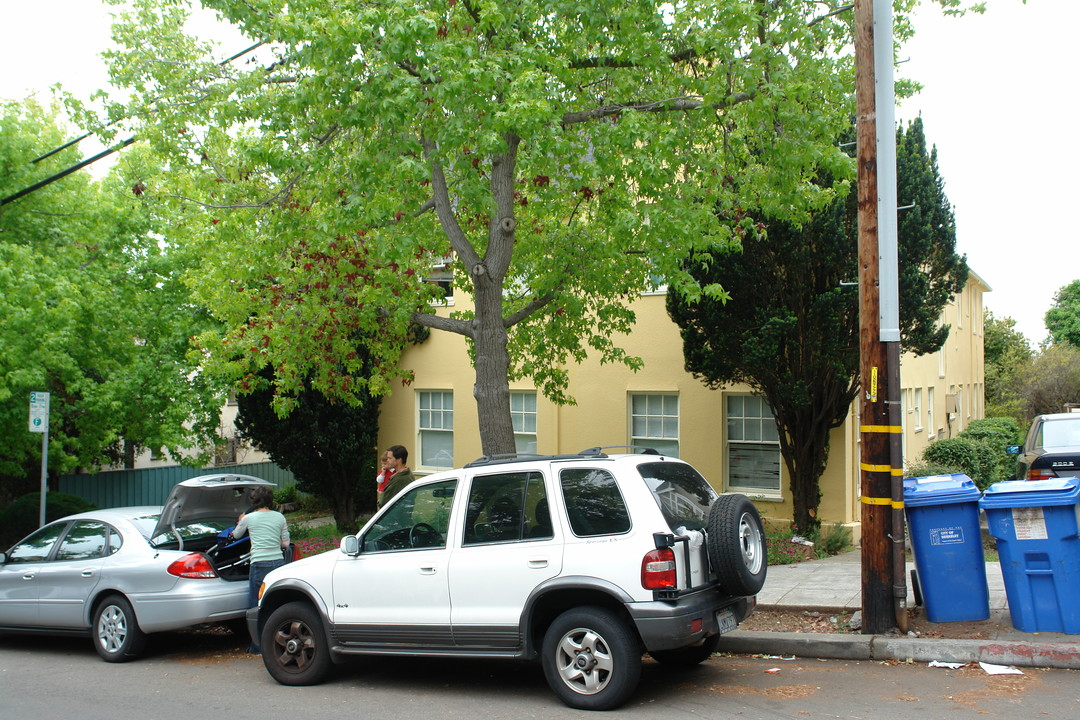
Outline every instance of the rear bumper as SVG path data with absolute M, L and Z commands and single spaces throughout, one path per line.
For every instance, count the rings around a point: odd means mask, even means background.
M 742 597 L 730 597 L 713 588 L 683 596 L 674 602 L 656 601 L 633 603 L 626 605 L 647 651 L 673 650 L 693 645 L 720 631 L 717 621 L 717 614 L 726 611 L 732 612 L 737 623 L 741 623 L 753 610 L 756 605 L 756 596 Z
M 168 592 L 147 594 L 129 593 L 140 628 L 146 632 L 157 632 L 179 629 L 204 623 L 221 622 L 243 617 L 248 605 L 248 583 L 205 580 L 190 580 Z

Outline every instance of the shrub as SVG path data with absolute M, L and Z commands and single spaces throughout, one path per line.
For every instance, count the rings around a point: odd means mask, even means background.
M 296 503 L 301 499 L 295 483 L 287 486 L 278 488 L 274 490 L 274 501 L 276 505 Z
M 23 495 L 0 513 L 0 548 L 5 550 L 38 528 L 40 516 L 40 493 L 35 492 Z M 46 523 L 50 522 L 69 515 L 95 509 L 97 506 L 82 497 L 56 492 L 48 492 L 46 498 Z
M 957 473 L 965 473 L 964 469 L 959 466 L 953 465 L 948 465 L 921 460 L 909 464 L 905 470 L 904 475 L 905 478 L 918 478 L 942 475 L 949 475 Z
M 852 532 L 850 528 L 838 523 L 834 523 L 819 529 L 819 535 L 815 544 L 815 549 L 818 557 L 829 557 L 845 552 L 852 548 Z
M 994 442 L 976 440 L 966 437 L 959 437 L 933 442 L 923 451 L 923 460 L 934 464 L 957 468 L 972 479 L 981 491 L 1000 479 L 1002 470 L 1000 457 L 1004 454 L 1004 448 L 998 448 Z

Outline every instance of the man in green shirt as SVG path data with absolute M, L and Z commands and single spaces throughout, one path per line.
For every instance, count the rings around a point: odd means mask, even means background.
M 408 456 L 406 448 L 400 445 L 390 446 L 387 451 L 390 455 L 388 467 L 393 470 L 393 474 L 382 493 L 380 493 L 378 500 L 378 507 L 382 508 L 385 504 L 416 478 L 406 464 Z

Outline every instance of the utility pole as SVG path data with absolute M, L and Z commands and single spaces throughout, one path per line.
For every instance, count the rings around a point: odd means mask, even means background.
M 891 3 L 886 0 L 855 0 L 855 37 L 857 126 L 860 334 L 860 484 L 862 544 L 862 632 L 876 635 L 897 627 L 906 631 L 906 587 L 904 549 L 899 363 L 900 351 L 897 288 L 896 227 L 895 134 L 893 107 Z

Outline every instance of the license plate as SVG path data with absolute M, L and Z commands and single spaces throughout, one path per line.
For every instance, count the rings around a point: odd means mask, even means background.
M 734 612 L 728 609 L 717 612 L 715 617 L 718 633 L 723 634 L 730 632 L 736 629 L 738 624 Z

